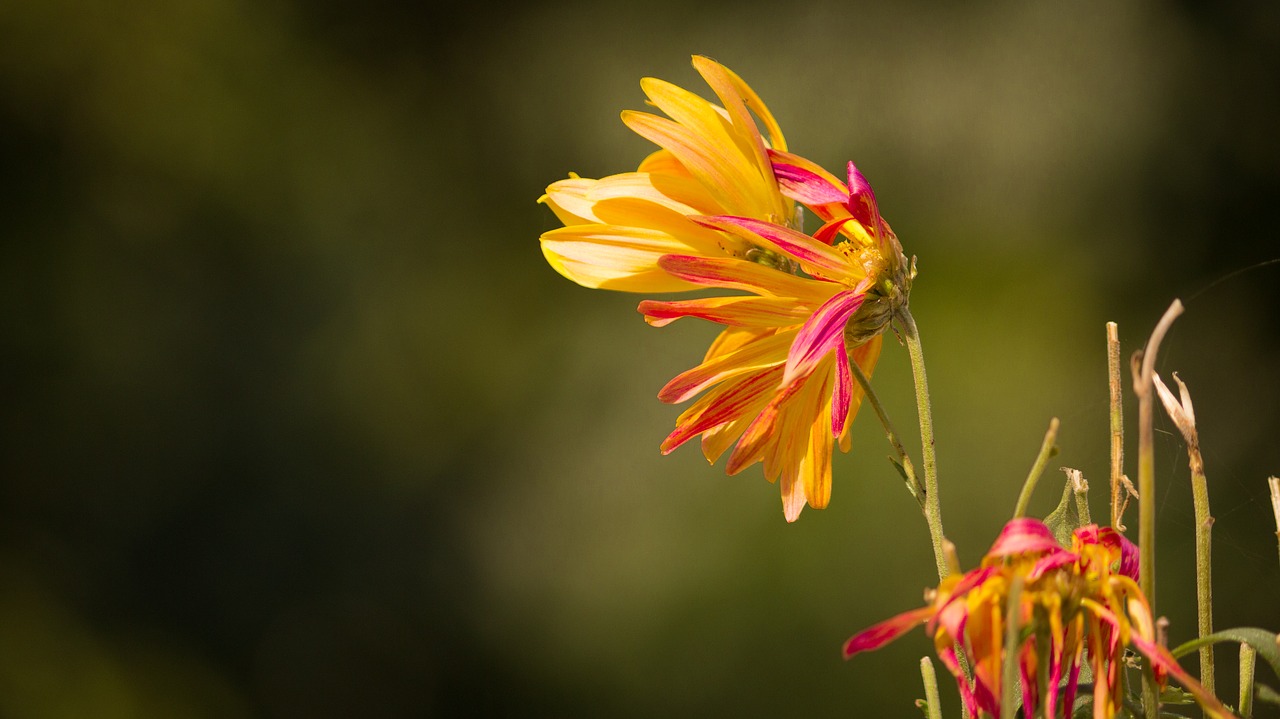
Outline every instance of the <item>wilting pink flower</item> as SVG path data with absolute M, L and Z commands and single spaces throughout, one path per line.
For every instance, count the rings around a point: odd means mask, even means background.
M 929 604 L 876 625 L 850 638 L 844 646 L 845 658 L 879 648 L 923 623 L 934 639 L 937 654 L 956 678 L 962 698 L 972 715 L 1000 717 L 1004 661 L 1017 661 L 1024 715 L 1029 719 L 1042 710 L 1045 719 L 1070 716 L 1085 655 L 1093 674 L 1093 710 L 1095 719 L 1113 718 L 1122 707 L 1125 647 L 1134 649 L 1151 663 L 1161 687 L 1170 675 L 1195 696 L 1208 717 L 1231 717 L 1226 708 L 1180 667 L 1165 647 L 1158 643 L 1149 605 L 1137 584 L 1137 548 L 1115 530 L 1090 525 L 1074 531 L 1071 550 L 1061 548 L 1043 522 L 1033 519 L 1016 519 L 1008 523 L 978 569 L 947 577 L 929 596 Z M 1022 637 L 1012 657 L 1006 655 L 1005 636 L 1011 619 Z M 1017 581 L 1022 582 L 1014 617 L 1007 616 L 1011 589 Z M 965 653 L 972 672 L 972 680 L 962 671 L 955 648 Z

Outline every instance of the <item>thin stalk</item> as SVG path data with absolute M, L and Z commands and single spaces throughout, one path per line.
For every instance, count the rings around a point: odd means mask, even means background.
M 928 524 L 937 568 L 940 579 L 947 577 L 948 567 L 943 550 L 945 538 L 942 522 L 938 486 L 937 467 L 930 398 L 922 348 L 916 324 L 908 308 L 904 306 L 895 316 L 909 353 L 915 387 L 921 435 L 925 498 L 924 513 Z
M 1023 576 L 1016 576 L 1010 587 L 1006 605 L 1005 620 L 1004 652 L 1001 682 L 1001 717 L 1015 717 L 1017 713 L 1017 691 L 1019 676 L 1018 640 L 1021 627 L 1019 622 L 1020 618 L 1021 595 L 1024 584 Z
M 1118 325 L 1114 322 L 1108 322 L 1106 326 L 1108 345 L 1108 360 L 1110 415 L 1110 448 L 1111 470 L 1110 476 L 1111 526 L 1121 533 L 1125 528 L 1122 522 L 1123 513 L 1128 501 L 1128 494 L 1122 486 L 1124 453 L 1123 438 L 1122 387 L 1120 369 L 1120 346 L 1118 334 Z
M 897 457 L 897 462 L 906 478 L 908 489 L 923 510 L 925 506 L 925 492 L 915 472 L 914 466 L 894 427 L 861 367 L 850 358 L 849 365 L 853 376 L 859 384 L 879 419 L 888 439 Z
M 1268 480 L 1271 501 L 1275 517 L 1275 521 L 1277 529 L 1276 534 L 1278 542 L 1278 549 L 1280 549 L 1280 477 L 1272 476 Z
M 1044 471 L 1049 459 L 1058 452 L 1055 443 L 1060 421 L 1055 417 L 1051 421 L 1036 459 L 1029 474 L 1024 483 L 1015 507 L 1013 518 L 1021 518 L 1025 516 L 1027 507 L 1036 485 Z
M 921 660 L 920 664 L 922 679 L 925 691 L 925 707 L 927 714 L 927 719 L 942 719 L 942 715 L 940 703 L 940 697 L 935 669 L 929 657 L 925 656 Z
M 1180 399 L 1175 397 L 1157 374 L 1153 378 L 1154 386 L 1168 414 L 1186 441 L 1192 482 L 1193 503 L 1196 520 L 1195 532 L 1196 580 L 1199 637 L 1203 639 L 1213 633 L 1211 567 L 1211 531 L 1214 520 L 1210 513 L 1208 492 L 1193 406 L 1188 389 L 1175 371 L 1173 376 L 1179 388 Z M 1213 647 L 1208 643 L 1199 649 L 1201 683 L 1210 694 L 1215 694 L 1216 690 Z
M 1155 615 L 1155 494 L 1153 420 L 1153 386 L 1154 366 L 1160 343 L 1174 320 L 1183 310 L 1181 302 L 1175 299 L 1154 329 L 1145 349 L 1133 358 L 1134 390 L 1139 400 L 1139 457 L 1138 461 L 1139 495 L 1139 584 Z M 1159 716 L 1159 693 L 1150 666 L 1143 673 L 1143 707 L 1147 719 L 1154 719 Z

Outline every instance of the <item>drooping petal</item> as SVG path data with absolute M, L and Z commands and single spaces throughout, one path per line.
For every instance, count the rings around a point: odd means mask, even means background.
M 861 652 L 875 650 L 891 642 L 932 618 L 936 612 L 933 606 L 927 606 L 903 613 L 865 629 L 847 640 L 843 647 L 843 657 L 847 659 Z
M 832 433 L 834 437 L 842 437 L 846 428 L 851 408 L 854 381 L 845 344 L 842 337 L 841 341 L 835 352 L 837 372 L 832 403 Z
M 798 415 L 795 430 L 785 426 L 783 431 L 803 432 L 808 440 L 801 458 L 799 468 L 807 503 L 816 509 L 825 508 L 829 503 L 831 491 L 831 458 L 834 438 L 830 430 L 832 423 L 832 398 L 833 360 L 828 360 L 823 367 L 818 368 L 813 382 L 809 382 L 795 409 Z
M 869 381 L 874 373 L 883 344 L 884 334 L 876 336 L 859 346 L 852 349 L 851 354 L 854 362 L 861 368 L 864 375 Z M 858 414 L 864 395 L 862 387 L 855 382 L 851 387 L 851 393 L 847 416 L 844 422 L 844 428 L 839 437 L 839 445 L 842 452 L 849 452 L 851 441 L 849 428 Z
M 776 478 L 783 465 L 793 468 L 798 464 L 798 455 L 794 462 L 787 462 L 784 455 L 789 454 L 788 447 L 799 443 L 795 436 L 778 431 L 778 424 L 785 404 L 795 396 L 804 383 L 799 381 L 785 386 L 781 391 L 777 391 L 774 396 L 755 418 L 743 433 L 726 464 L 726 473 L 732 476 L 758 461 L 766 458 L 766 451 L 771 455 L 766 463 L 765 474 L 770 479 Z
M 835 349 L 843 346 L 845 326 L 852 315 L 862 304 L 866 297 L 865 291 L 855 290 L 845 290 L 834 295 L 813 313 L 798 332 L 787 356 L 784 383 L 789 383 L 797 377 L 811 372 L 818 362 Z
M 804 492 L 804 483 L 798 478 L 798 467 L 788 466 L 784 472 L 780 483 L 780 488 L 785 520 L 789 523 L 796 522 L 806 504 L 806 500 Z
M 658 394 L 660 400 L 667 403 L 678 403 L 686 400 L 712 385 L 731 377 L 751 371 L 782 364 L 785 360 L 785 350 L 793 336 L 790 332 L 763 338 L 750 343 L 735 351 L 708 361 L 673 378 Z
M 683 413 L 677 422 L 677 428 L 662 442 L 661 451 L 666 455 L 689 439 L 708 430 L 735 420 L 747 413 L 754 417 L 772 395 L 781 374 L 781 367 L 775 367 L 763 371 L 751 373 L 746 376 L 727 381 L 702 398 L 698 402 Z
M 1165 647 L 1135 634 L 1131 638 L 1131 642 L 1157 669 L 1162 670 L 1172 677 L 1190 693 L 1195 697 L 1207 716 L 1216 719 L 1234 719 L 1234 715 L 1212 694 L 1207 691 L 1199 682 L 1183 669 Z
M 987 554 L 988 557 L 1002 557 L 1014 554 L 1041 552 L 1062 549 L 1045 523 L 1033 518 L 1018 518 L 1008 522 Z

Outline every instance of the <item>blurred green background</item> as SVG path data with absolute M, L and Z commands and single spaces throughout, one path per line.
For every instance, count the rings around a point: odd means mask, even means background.
M 917 603 L 934 578 L 924 521 L 887 462 L 883 435 L 869 414 L 855 425 L 853 453 L 837 458 L 833 505 L 786 526 L 776 491 L 756 469 L 728 478 L 689 446 L 664 459 L 656 449 L 680 411 L 654 400 L 664 381 L 697 362 L 715 329 L 691 322 L 653 330 L 633 310 L 639 297 L 586 290 L 561 279 L 540 258 L 537 236 L 558 223 L 534 199 L 569 170 L 593 177 L 633 168 L 652 147 L 620 125 L 618 111 L 644 106 L 638 79 L 655 75 L 706 94 L 688 55 L 706 53 L 733 67 L 769 102 L 795 150 L 836 170 L 853 158 L 875 185 L 882 209 L 921 268 L 912 303 L 931 365 L 945 521 L 967 567 L 979 559 L 1008 515 L 1051 415 L 1062 418 L 1061 449 L 1033 507 L 1041 515 L 1055 503 L 1066 464 L 1092 480 L 1095 516 L 1105 517 L 1107 460 L 1104 321 L 1118 320 L 1127 358 L 1175 295 L 1189 304 L 1159 356 L 1161 372 L 1180 371 L 1196 398 L 1215 517 L 1217 624 L 1280 627 L 1280 576 L 1265 477 L 1280 470 L 1280 264 L 1217 280 L 1280 255 L 1272 213 L 1280 202 L 1280 5 L 1257 3 L 895 3 L 559 2 L 510 7 L 228 0 L 169 3 L 0 2 L 0 387 L 0 715 L 7 717 L 914 716 L 924 632 L 847 664 L 838 655 L 848 634 Z M 1193 635 L 1191 507 L 1184 446 L 1163 417 L 1158 423 L 1160 612 L 1171 617 L 1173 642 Z M 914 423 L 906 352 L 888 343 L 875 382 L 901 428 Z

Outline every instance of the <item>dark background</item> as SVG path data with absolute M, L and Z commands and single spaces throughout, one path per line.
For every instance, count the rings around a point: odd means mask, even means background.
M 1280 472 L 1280 264 L 1275 215 L 1280 199 L 1280 6 L 1261 3 L 934 4 L 569 2 L 503 7 L 228 0 L 176 3 L 0 2 L 0 707 L 2 717 L 913 716 L 924 632 L 846 665 L 837 651 L 848 634 L 917 603 L 935 579 L 923 520 L 888 464 L 882 434 L 869 414 L 855 425 L 853 453 L 837 458 L 833 505 L 790 526 L 758 468 L 727 478 L 689 447 L 662 458 L 656 448 L 680 411 L 653 399 L 665 380 L 697 362 L 715 330 L 705 324 L 649 329 L 633 309 L 639 297 L 580 289 L 556 275 L 539 256 L 537 236 L 558 223 L 534 199 L 569 170 L 593 177 L 631 169 L 652 148 L 618 122 L 619 110 L 644 107 L 638 79 L 653 74 L 709 96 L 687 61 L 695 51 L 737 70 L 771 105 L 795 150 L 833 169 L 855 159 L 920 270 L 912 300 L 932 372 L 945 520 L 967 568 L 978 560 L 1007 518 L 1051 415 L 1062 418 L 1061 449 L 1033 507 L 1043 515 L 1060 492 L 1059 464 L 1081 468 L 1092 482 L 1095 517 L 1106 517 L 1107 444 L 1104 321 L 1118 320 L 1127 358 L 1175 295 L 1188 303 L 1159 357 L 1162 374 L 1178 370 L 1195 396 L 1213 503 L 1217 624 L 1280 627 L 1280 577 L 1265 476 Z M 1174 643 L 1194 635 L 1192 513 L 1184 446 L 1164 417 L 1158 419 L 1160 613 L 1170 616 Z M 900 428 L 913 425 L 906 352 L 888 343 L 875 382 Z M 1220 649 L 1220 685 L 1231 699 L 1233 651 Z

